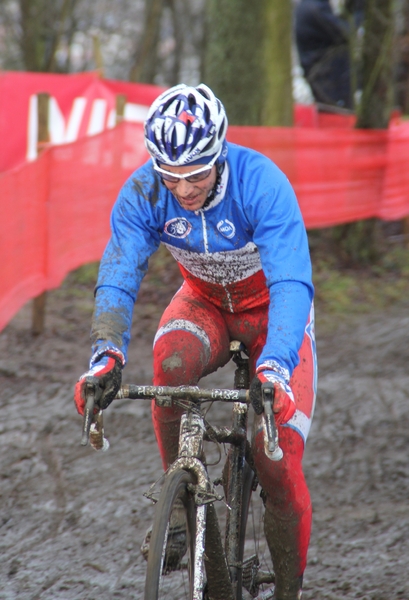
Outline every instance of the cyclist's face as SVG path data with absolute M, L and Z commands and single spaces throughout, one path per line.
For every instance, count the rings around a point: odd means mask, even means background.
M 180 179 L 175 183 L 167 181 L 163 179 L 165 185 L 172 193 L 176 198 L 182 207 L 187 210 L 194 211 L 198 210 L 203 207 L 209 194 L 215 185 L 217 174 L 215 165 L 210 170 L 209 174 L 199 181 L 190 182 L 185 179 Z M 172 174 L 183 175 L 189 173 L 190 175 L 203 167 L 199 166 L 195 169 L 190 166 L 184 166 L 176 167 L 161 164 L 160 167 Z

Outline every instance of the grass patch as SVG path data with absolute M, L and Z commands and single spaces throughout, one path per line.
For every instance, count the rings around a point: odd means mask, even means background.
M 313 256 L 314 280 L 316 295 L 316 303 L 320 311 L 332 315 L 360 314 L 406 302 L 409 297 L 409 248 L 402 246 L 398 246 L 388 249 L 377 264 L 359 268 L 340 268 L 333 257 Z
M 68 277 L 71 284 L 75 285 L 84 286 L 95 285 L 97 280 L 99 266 L 99 262 L 91 262 L 83 265 L 77 269 L 70 273 Z

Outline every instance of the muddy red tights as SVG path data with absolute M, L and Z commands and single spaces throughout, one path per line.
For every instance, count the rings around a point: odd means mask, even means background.
M 282 461 L 272 462 L 264 453 L 260 422 L 256 420 L 253 450 L 257 474 L 267 496 L 266 509 L 265 532 L 277 573 L 277 591 L 285 597 L 291 586 L 302 574 L 305 568 L 311 525 L 311 503 L 301 464 L 305 441 L 311 421 L 315 396 L 314 389 L 315 356 L 313 351 L 311 335 L 306 335 L 299 353 L 301 362 L 295 369 L 290 383 L 292 387 L 297 407 L 296 415 L 286 426 L 280 426 L 280 441 L 284 454 Z M 229 341 L 236 338 L 245 343 L 250 352 L 251 372 L 265 342 L 267 323 L 267 306 L 236 314 L 226 313 L 213 306 L 207 299 L 197 295 L 184 284 L 163 314 L 154 343 L 154 385 L 196 385 L 202 377 L 216 370 L 229 360 Z M 177 456 L 180 410 L 173 408 L 159 408 L 153 402 L 152 409 L 153 423 L 164 468 L 168 467 Z

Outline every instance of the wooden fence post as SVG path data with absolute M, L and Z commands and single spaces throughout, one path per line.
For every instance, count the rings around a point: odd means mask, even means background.
M 93 53 L 96 69 L 100 77 L 103 78 L 104 76 L 104 67 L 102 53 L 101 48 L 101 44 L 99 36 L 95 33 L 92 37 L 93 45 Z
M 118 94 L 117 96 L 116 94 L 116 125 L 123 121 L 124 117 L 125 108 L 126 100 L 126 96 L 122 94 Z
M 37 95 L 38 103 L 37 111 L 38 119 L 37 152 L 38 157 L 50 141 L 48 125 L 49 105 L 50 97 L 48 93 L 40 93 Z M 47 294 L 45 291 L 33 299 L 32 314 L 32 335 L 38 335 L 44 332 L 45 311 L 46 301 Z

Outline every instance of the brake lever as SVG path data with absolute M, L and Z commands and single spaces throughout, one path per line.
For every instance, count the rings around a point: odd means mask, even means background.
M 102 411 L 98 407 L 98 412 L 95 412 L 96 404 L 95 395 L 96 397 L 96 384 L 93 376 L 88 376 L 86 379 L 86 403 L 84 412 L 82 434 L 81 445 L 86 446 L 89 442 L 92 448 L 96 450 L 101 450 L 105 451 L 109 449 L 109 441 L 104 437 L 103 415 Z
M 273 461 L 277 461 L 281 460 L 283 456 L 283 452 L 279 444 L 278 433 L 272 408 L 274 399 L 274 385 L 269 382 L 264 382 L 262 385 L 262 398 L 264 409 L 264 413 L 266 429 L 266 434 L 265 447 L 267 456 Z
M 82 436 L 81 441 L 81 445 L 84 446 L 88 445 L 90 431 L 92 422 L 94 418 L 95 396 L 95 385 L 87 379 L 86 384 L 86 402 L 83 419 Z

